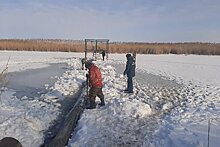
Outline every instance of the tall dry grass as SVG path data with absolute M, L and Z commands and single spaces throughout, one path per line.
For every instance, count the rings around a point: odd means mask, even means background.
M 54 51 L 71 52 L 79 52 L 83 46 L 83 44 L 81 43 L 79 43 L 63 42 L 60 40 L 0 40 L 0 50 L 7 50 L 32 51 Z
M 186 43 L 149 43 L 127 42 L 112 42 L 109 46 L 109 52 L 112 53 L 129 53 L 136 52 L 140 54 L 188 54 L 209 55 L 220 55 L 220 43 L 202 43 L 198 42 Z M 4 39 L 0 40 L 0 50 L 17 50 L 22 51 L 20 50 L 31 51 L 50 51 L 73 52 L 84 52 L 85 47 L 84 42 L 84 40 L 79 40 L 75 41 L 71 40 L 45 40 L 41 39 L 31 40 L 9 40 Z M 88 43 L 87 48 L 91 51 L 95 48 L 95 44 L 93 43 Z M 106 47 L 104 43 L 99 43 L 97 48 L 101 48 L 105 49 Z

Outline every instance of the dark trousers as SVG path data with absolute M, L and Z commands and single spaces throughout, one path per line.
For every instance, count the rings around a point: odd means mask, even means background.
M 102 91 L 102 88 L 99 88 L 91 87 L 89 92 L 90 106 L 93 106 L 91 107 L 95 106 L 96 106 L 95 100 L 97 95 L 100 99 L 101 103 L 104 103 L 104 95 Z
M 127 77 L 127 89 L 129 92 L 133 92 L 133 77 Z

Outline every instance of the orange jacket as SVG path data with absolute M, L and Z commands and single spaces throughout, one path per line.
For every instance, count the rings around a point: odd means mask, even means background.
M 102 82 L 102 78 L 101 73 L 99 69 L 96 65 L 92 64 L 90 68 L 89 69 L 89 83 L 90 87 L 101 88 L 103 86 Z

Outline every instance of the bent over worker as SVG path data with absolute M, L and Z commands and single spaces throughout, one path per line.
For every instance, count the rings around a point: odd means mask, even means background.
M 87 107 L 85 108 L 89 109 L 93 109 L 96 108 L 96 105 L 95 100 L 97 95 L 100 99 L 101 103 L 99 103 L 100 106 L 104 106 L 105 104 L 104 99 L 104 95 L 102 91 L 103 84 L 102 81 L 102 76 L 99 68 L 93 63 L 89 61 L 87 61 L 86 63 L 85 61 L 85 66 L 88 70 L 89 68 L 89 76 L 88 74 L 89 82 L 90 89 L 89 92 L 89 101 L 90 105 Z

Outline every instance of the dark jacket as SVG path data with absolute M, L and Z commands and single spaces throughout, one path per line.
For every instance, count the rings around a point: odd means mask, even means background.
M 127 77 L 134 77 L 135 75 L 135 63 L 132 56 L 128 57 L 127 56 L 126 68 L 124 72 L 124 75 L 127 75 Z
M 105 56 L 105 51 L 103 49 L 102 54 L 102 56 Z

